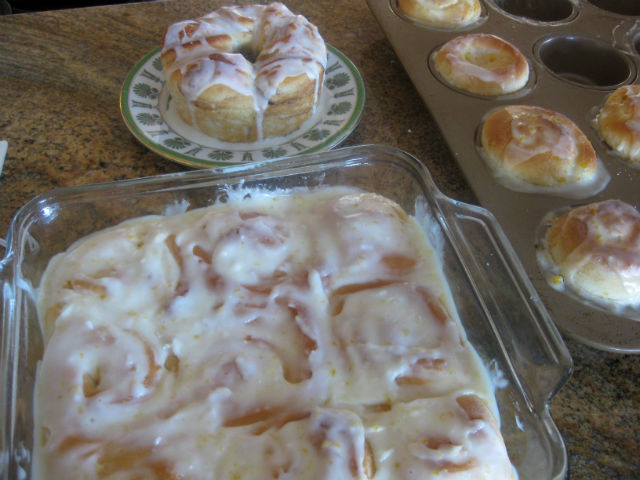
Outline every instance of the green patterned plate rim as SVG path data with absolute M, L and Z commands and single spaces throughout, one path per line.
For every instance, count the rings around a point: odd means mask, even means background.
M 324 98 L 317 113 L 298 130 L 289 136 L 263 143 L 237 144 L 219 142 L 208 137 L 206 142 L 199 141 L 204 137 L 192 128 L 169 120 L 168 105 L 170 101 L 163 89 L 165 81 L 160 60 L 160 48 L 156 48 L 144 57 L 135 65 L 126 78 L 121 91 L 120 106 L 125 123 L 136 139 L 152 151 L 172 161 L 195 168 L 205 168 L 257 161 L 328 150 L 342 142 L 356 127 L 363 109 L 365 98 L 364 81 L 355 66 L 342 52 L 327 44 L 328 60 L 325 75 Z

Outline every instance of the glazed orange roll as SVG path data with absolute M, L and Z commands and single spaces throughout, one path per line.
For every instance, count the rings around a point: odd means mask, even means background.
M 361 283 L 364 277 L 368 282 L 410 278 L 420 265 L 422 253 L 411 240 L 415 228 L 404 211 L 395 203 L 381 196 L 369 192 L 343 196 L 325 205 L 319 215 L 326 215 L 330 221 L 327 230 L 318 232 L 320 239 L 328 248 L 323 256 L 325 264 L 318 268 L 327 278 L 330 283 L 328 289 L 336 289 L 343 285 Z
M 477 360 L 467 347 L 466 340 L 457 322 L 441 299 L 424 287 L 401 283 L 393 283 L 385 286 L 363 286 L 361 290 L 351 291 L 337 299 L 342 302 L 340 309 L 331 320 L 336 354 L 329 356 L 327 367 L 332 370 L 335 380 L 332 387 L 333 401 L 351 403 L 382 403 L 386 401 L 404 401 L 427 395 L 439 395 L 459 389 L 466 385 L 475 385 L 476 389 L 489 380 L 474 366 Z
M 550 276 L 551 284 L 556 288 L 569 287 L 585 298 L 591 298 L 607 304 L 612 308 L 628 305 L 640 306 L 640 213 L 631 205 L 618 200 L 606 200 L 576 207 L 551 218 L 543 240 L 543 254 L 549 257 L 548 272 L 559 276 L 556 282 Z
M 96 460 L 101 440 L 107 431 L 112 435 L 122 434 L 126 429 L 121 428 L 123 424 L 135 424 L 140 417 L 140 412 L 150 403 L 164 375 L 172 375 L 163 366 L 165 355 L 155 340 L 142 332 L 111 324 L 90 325 L 83 321 L 70 326 L 68 323 L 59 327 L 49 341 L 38 377 L 38 386 L 35 393 L 37 402 L 40 406 L 37 415 L 41 420 L 35 438 L 52 463 L 45 464 L 45 470 L 54 471 L 58 461 L 72 465 L 81 458 L 91 463 Z
M 517 190 L 565 194 L 569 196 L 583 196 L 595 193 L 604 187 L 610 178 L 600 163 L 592 144 L 576 124 L 564 115 L 541 107 L 524 105 L 512 105 L 498 109 L 490 114 L 482 124 L 480 138 L 484 158 L 496 177 L 507 186 Z
M 498 421 L 481 397 L 462 393 L 416 400 L 411 402 L 395 404 L 387 411 L 371 413 L 364 423 L 368 426 L 368 437 L 374 456 L 379 457 L 383 451 L 387 454 L 376 465 L 377 474 L 382 478 L 445 478 L 453 480 L 489 478 L 497 480 L 515 480 L 517 475 L 510 461 L 498 427 Z
M 437 27 L 456 28 L 467 26 L 479 19 L 482 12 L 482 9 L 479 0 L 397 0 L 398 7 L 403 13 L 428 25 Z
M 94 423 L 98 421 L 91 416 L 95 409 L 112 408 L 125 412 L 134 413 L 135 408 L 130 405 L 138 403 L 153 392 L 156 385 L 163 373 L 161 367 L 164 355 L 154 338 L 147 337 L 144 332 L 107 324 L 84 326 L 76 323 L 73 328 L 63 326 L 51 337 L 44 359 L 45 365 L 41 373 L 46 379 L 48 393 L 55 401 L 48 402 L 46 409 L 69 408 L 82 410 L 87 416 L 83 421 Z M 64 370 L 58 375 L 49 378 L 46 366 L 50 364 L 64 365 Z
M 126 222 L 102 233 L 99 239 L 91 236 L 71 246 L 64 256 L 55 256 L 48 266 L 50 272 L 39 286 L 39 298 L 56 300 L 38 308 L 42 311 L 41 320 L 46 338 L 52 334 L 55 323 L 63 323 L 68 305 L 80 305 L 91 318 L 97 317 L 106 321 L 115 316 L 127 316 L 130 312 L 157 309 L 173 294 L 179 281 L 179 267 L 164 244 L 163 233 L 157 236 L 154 230 L 157 226 L 155 218 L 143 218 L 133 222 Z M 130 284 L 146 291 L 146 295 L 129 295 Z
M 517 47 L 498 36 L 490 34 L 475 33 L 458 36 L 448 41 L 433 54 L 433 65 L 436 71 L 447 84 L 469 93 L 486 96 L 498 96 L 514 93 L 524 88 L 529 80 L 530 70 L 527 60 Z

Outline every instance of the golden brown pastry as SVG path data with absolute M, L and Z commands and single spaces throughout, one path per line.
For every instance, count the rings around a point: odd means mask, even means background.
M 464 27 L 478 20 L 482 11 L 479 0 L 398 0 L 398 7 L 403 13 L 428 25 L 438 27 L 453 28 Z
M 597 117 L 597 125 L 599 133 L 606 143 L 634 165 L 640 167 L 640 85 L 627 85 L 619 88 L 608 97 Z
M 512 187 L 517 187 L 517 182 L 569 192 L 584 187 L 600 187 L 602 174 L 594 148 L 582 131 L 568 118 L 560 113 L 536 106 L 513 105 L 501 108 L 490 114 L 483 123 L 480 134 L 480 142 L 485 159 L 494 173 L 508 185 L 510 179 Z
M 457 88 L 475 94 L 489 96 L 496 96 L 508 94 L 518 91 L 526 85 L 529 78 L 529 64 L 524 56 L 517 47 L 497 36 L 489 34 L 467 34 L 452 39 L 437 50 L 433 59 L 433 66 L 444 81 Z
M 280 2 L 267 5 L 233 6 L 223 7 L 196 20 L 187 20 L 171 25 L 165 33 L 161 57 L 168 88 L 177 111 L 183 121 L 210 136 L 227 142 L 251 142 L 270 137 L 283 136 L 295 130 L 314 113 L 320 101 L 327 56 L 326 46 L 316 27 L 302 16 L 294 14 Z
M 573 208 L 552 221 L 551 225 L 546 232 L 543 242 L 545 251 L 549 256 L 558 277 L 550 277 L 552 285 L 559 288 L 564 284 L 583 296 L 620 305 L 640 305 L 640 213 L 631 205 L 619 200 L 609 200 Z

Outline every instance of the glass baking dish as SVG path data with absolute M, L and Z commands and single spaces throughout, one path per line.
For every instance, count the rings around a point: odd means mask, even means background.
M 36 311 L 34 292 L 49 260 L 81 237 L 131 218 L 151 214 L 167 214 L 174 208 L 199 208 L 223 200 L 230 187 L 278 189 L 303 186 L 346 185 L 381 194 L 400 204 L 408 213 L 416 217 L 440 255 L 446 277 L 467 335 L 489 371 L 495 387 L 502 430 L 510 456 L 521 480 L 560 479 L 567 475 L 567 456 L 562 438 L 549 413 L 549 401 L 570 375 L 572 362 L 566 347 L 506 238 L 493 216 L 483 209 L 449 199 L 438 190 L 425 167 L 409 154 L 390 147 L 371 145 L 345 148 L 327 152 L 209 170 L 200 170 L 96 185 L 58 189 L 36 197 L 19 210 L 12 222 L 8 236 L 6 254 L 0 265 L 3 310 L 0 352 L 0 383 L 6 387 L 0 399 L 0 421 L 1 435 L 0 480 L 29 479 L 33 441 L 33 391 L 36 369 L 43 350 L 43 342 Z

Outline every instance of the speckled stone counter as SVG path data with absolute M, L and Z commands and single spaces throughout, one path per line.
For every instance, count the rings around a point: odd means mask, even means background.
M 0 237 L 6 236 L 13 215 L 26 202 L 35 195 L 57 187 L 109 181 L 180 171 L 187 169 L 147 150 L 133 138 L 123 121 L 119 108 L 119 94 L 126 75 L 138 60 L 158 45 L 168 23 L 208 12 L 224 1 L 169 0 L 84 9 L 0 16 L 0 140 L 8 140 L 9 147 L 0 182 Z M 424 161 L 441 190 L 450 197 L 472 203 L 476 201 L 448 150 L 436 126 L 364 1 L 290 0 L 285 3 L 317 24 L 326 41 L 340 50 L 359 68 L 366 86 L 366 104 L 358 127 L 341 145 L 386 144 L 405 150 Z M 552 414 L 562 434 L 568 450 L 571 479 L 640 479 L 640 356 L 604 353 L 567 340 L 575 365 L 572 377 L 552 400 Z

